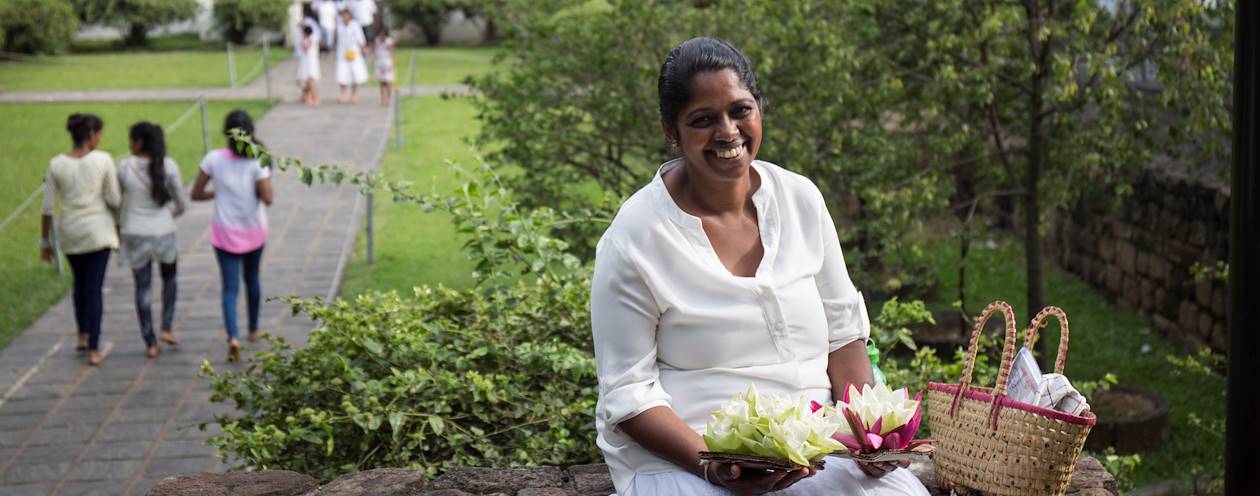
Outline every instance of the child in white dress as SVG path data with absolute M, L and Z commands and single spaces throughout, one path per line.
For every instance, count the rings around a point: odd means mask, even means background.
M 320 37 L 310 25 L 303 27 L 303 37 L 300 43 L 298 66 L 298 83 L 302 90 L 302 102 L 308 106 L 314 107 L 319 105 L 318 88 L 318 82 L 321 77 L 319 55 Z
M 395 41 L 389 34 L 388 29 L 383 25 L 377 30 L 374 40 L 375 72 L 375 76 L 380 84 L 380 93 L 382 106 L 390 104 L 394 83 L 396 79 L 394 59 Z

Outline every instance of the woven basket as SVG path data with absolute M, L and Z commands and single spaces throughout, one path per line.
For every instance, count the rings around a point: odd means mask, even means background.
M 1010 373 L 1017 341 L 1014 312 L 1006 302 L 996 301 L 987 306 L 975 325 L 969 344 L 966 363 L 959 384 L 929 383 L 927 398 L 927 414 L 936 446 L 934 461 L 938 480 L 947 483 L 960 493 L 979 491 L 987 494 L 1007 496 L 1060 495 L 1065 493 L 1078 457 L 1095 419 L 1090 411 L 1078 416 L 1011 400 L 1005 397 L 1006 382 Z M 992 389 L 971 386 L 971 377 L 977 352 L 978 339 L 989 317 L 1000 311 L 1005 319 L 1005 343 L 996 386 Z M 1054 372 L 1062 374 L 1068 348 L 1068 321 L 1063 311 L 1056 307 L 1046 307 L 1034 318 L 1025 335 L 1025 345 L 1032 350 L 1038 332 L 1050 315 L 1058 318 L 1062 333 Z

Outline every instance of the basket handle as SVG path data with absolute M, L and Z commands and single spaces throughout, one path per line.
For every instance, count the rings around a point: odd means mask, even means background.
M 1040 329 L 1046 326 L 1045 318 L 1052 316 L 1056 317 L 1060 325 L 1061 333 L 1057 357 L 1055 362 L 1054 373 L 1062 374 L 1065 367 L 1066 357 L 1068 352 L 1069 336 L 1069 322 L 1065 312 L 1061 308 L 1054 306 L 1049 306 L 1044 308 L 1034 317 L 1025 333 L 1025 347 L 1032 351 Z
M 969 343 L 966 360 L 959 387 L 951 404 L 950 411 L 951 418 L 955 413 L 960 399 L 970 387 L 975 362 L 978 351 L 978 342 L 988 319 L 1000 310 L 1005 321 L 1005 343 L 999 375 L 994 393 L 995 405 L 999 396 L 1003 395 L 1006 380 L 1010 370 L 1010 364 L 1013 359 L 1015 343 L 1017 339 L 1015 324 L 1015 315 L 1010 305 L 1003 301 L 997 300 L 985 307 L 980 316 L 976 320 Z

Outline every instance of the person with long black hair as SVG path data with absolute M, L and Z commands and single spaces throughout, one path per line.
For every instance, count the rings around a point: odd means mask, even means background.
M 240 344 L 236 319 L 236 304 L 241 278 L 245 280 L 248 306 L 249 339 L 254 342 L 259 336 L 258 316 L 261 299 L 261 287 L 259 277 L 261 258 L 268 233 L 266 208 L 273 200 L 269 166 L 265 166 L 233 132 L 238 132 L 259 143 L 254 136 L 254 123 L 248 114 L 241 110 L 234 110 L 227 115 L 224 126 L 228 147 L 211 151 L 202 160 L 199 173 L 194 183 L 191 196 L 194 201 L 214 200 L 210 237 L 220 269 L 222 290 L 222 308 L 228 340 L 228 360 L 233 361 L 239 359 Z M 213 190 L 206 189 L 213 181 Z
M 118 179 L 124 196 L 121 229 L 123 253 L 130 265 L 135 283 L 135 303 L 142 336 L 147 347 L 146 355 L 152 359 L 160 353 L 159 340 L 170 345 L 179 344 L 172 330 L 177 292 L 177 252 L 175 219 L 187 209 L 188 199 L 183 189 L 178 165 L 167 154 L 163 131 L 160 126 L 147 122 L 139 122 L 131 127 L 129 134 L 131 155 L 119 162 Z M 150 300 L 153 262 L 158 263 L 162 281 L 162 305 L 160 333 L 155 337 Z
M 99 353 L 102 313 L 102 288 L 111 250 L 117 249 L 119 245 L 114 214 L 121 201 L 114 162 L 110 155 L 96 149 L 101 140 L 103 121 L 95 115 L 75 113 L 69 116 L 66 126 L 74 144 L 72 150 L 52 158 L 46 175 L 40 247 L 42 260 L 50 263 L 55 255 L 51 240 L 53 217 L 57 212 L 57 200 L 60 196 L 60 219 L 57 229 L 61 249 L 67 256 L 74 277 L 73 300 L 79 340 L 75 350 L 88 352 L 88 365 L 99 365 L 105 358 Z

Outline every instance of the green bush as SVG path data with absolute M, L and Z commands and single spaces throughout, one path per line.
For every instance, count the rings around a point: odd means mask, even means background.
M 0 31 L 4 35 L 2 46 L 9 51 L 31 54 L 47 54 L 63 52 L 71 42 L 78 27 L 78 22 L 71 4 L 66 0 L 0 0 Z
M 565 221 L 544 209 L 520 214 L 491 175 L 475 176 L 454 197 L 409 198 L 453 213 L 461 230 L 473 237 L 466 248 L 479 262 L 476 289 L 417 288 L 414 299 L 391 293 L 362 295 L 351 301 L 290 300 L 295 312 L 305 313 L 320 323 L 304 348 L 294 349 L 275 339 L 273 351 L 257 354 L 246 372 L 218 371 L 206 364 L 203 371 L 212 379 L 213 402 L 233 401 L 237 411 L 217 418 L 225 433 L 209 441 L 222 453 L 234 455 L 251 467 L 295 470 L 327 481 L 344 472 L 379 467 L 422 467 L 432 475 L 452 466 L 581 463 L 600 459 L 594 440 L 594 410 L 597 388 L 588 318 L 589 270 L 564 253 L 565 244 L 548 236 L 550 228 Z M 308 169 L 301 174 L 306 181 L 340 174 Z
M 256 27 L 262 29 L 280 31 L 284 30 L 290 4 L 288 2 L 273 0 L 215 0 L 213 8 L 213 13 L 216 24 L 220 29 L 225 39 L 234 43 L 241 44 L 246 43 L 246 37 L 251 29 Z

